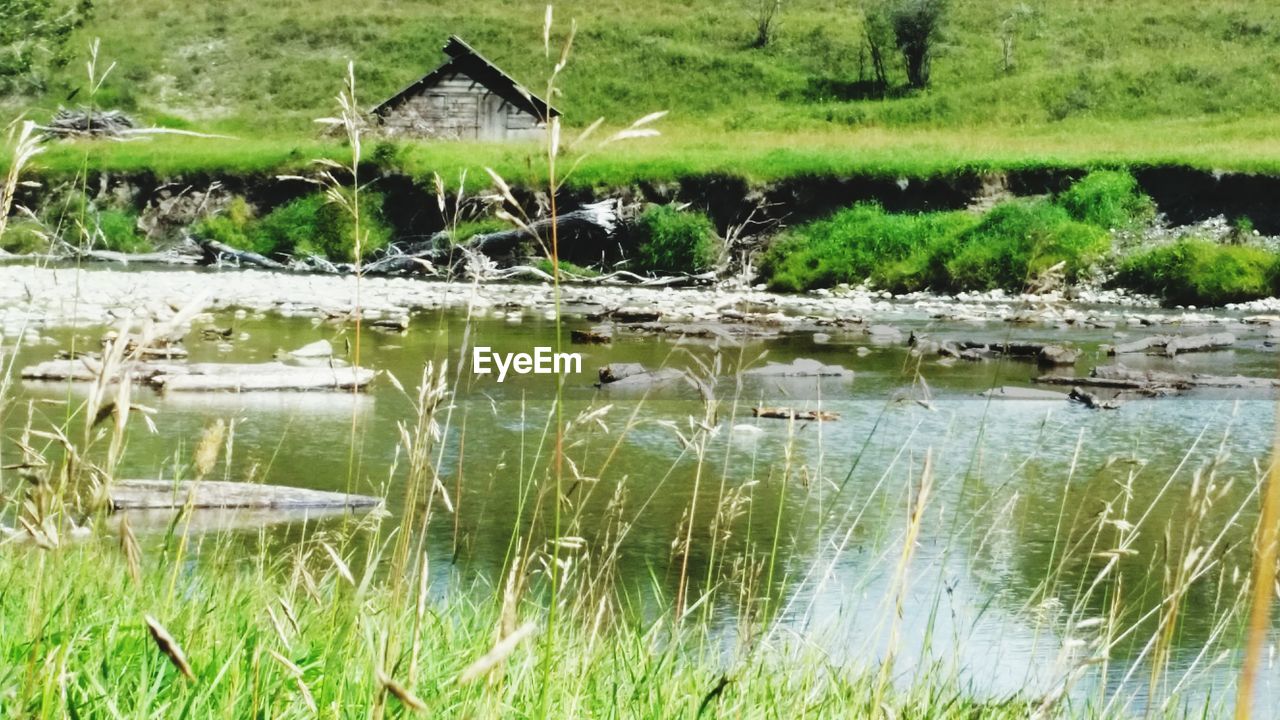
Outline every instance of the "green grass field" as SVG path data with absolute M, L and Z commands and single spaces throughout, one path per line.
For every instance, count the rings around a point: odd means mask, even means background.
M 1015 3 L 985 0 L 952 4 L 928 91 L 893 91 L 887 99 L 856 99 L 857 82 L 870 77 L 857 5 L 795 0 L 784 4 L 777 40 L 763 50 L 749 47 L 753 31 L 748 1 L 714 0 L 690 6 L 680 3 L 569 2 L 555 5 L 557 35 L 576 19 L 578 34 L 555 101 L 573 128 L 601 117 L 618 126 L 651 111 L 668 110 L 663 139 L 611 150 L 582 167 L 581 182 L 621 182 L 721 171 L 765 179 L 802 173 L 869 171 L 922 175 L 962 168 L 1118 164 L 1182 164 L 1205 168 L 1271 172 L 1280 166 L 1276 85 L 1280 72 L 1280 6 L 1258 0 L 1204 3 L 1038 1 L 1010 33 L 1002 30 Z M 101 67 L 117 63 L 94 100 L 99 105 L 125 108 L 149 123 L 230 134 L 237 140 L 175 139 L 93 149 L 91 162 L 108 168 L 167 171 L 279 169 L 331 151 L 312 120 L 332 113 L 346 60 L 355 60 L 362 104 L 371 106 L 438 63 L 446 36 L 458 33 L 537 92 L 551 68 L 542 48 L 543 3 L 503 1 L 477 6 L 379 1 L 357 4 L 324 0 L 263 3 L 234 0 L 196 7 L 170 0 L 98 0 L 93 16 L 70 42 L 87 58 L 91 38 L 101 38 Z M 454 175 L 459 167 L 490 164 L 517 176 L 535 166 L 530 148 L 432 144 L 409 148 L 404 161 L 413 170 Z M 11 114 L 29 109 L 38 120 L 59 104 L 88 101 L 84 67 L 77 61 L 51 73 L 42 90 L 3 99 Z M 43 158 L 49 169 L 73 167 L 84 161 L 84 148 L 63 147 Z M 1012 66 L 1006 69 L 1003 39 L 1013 37 Z M 889 74 L 898 83 L 905 79 L 896 57 Z

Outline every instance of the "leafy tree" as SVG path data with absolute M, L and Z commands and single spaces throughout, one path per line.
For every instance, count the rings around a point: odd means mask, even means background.
M 752 43 L 752 47 L 761 48 L 768 46 L 776 34 L 778 21 L 783 5 L 783 0 L 749 0 L 752 17 L 756 30 L 756 35 Z
M 0 91 L 19 92 L 44 88 L 44 72 L 50 67 L 64 66 L 70 58 L 68 45 L 72 32 L 83 24 L 92 10 L 92 0 L 0 0 Z
M 868 0 L 863 7 L 864 25 L 864 38 L 878 83 L 887 87 L 889 83 L 885 57 L 890 43 L 896 48 L 901 57 L 908 84 L 911 88 L 924 89 L 929 83 L 933 56 L 938 43 L 949 0 Z

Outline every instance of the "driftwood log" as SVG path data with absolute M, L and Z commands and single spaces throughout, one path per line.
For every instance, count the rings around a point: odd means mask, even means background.
M 1172 357 L 1180 353 L 1222 349 L 1234 346 L 1237 337 L 1230 333 L 1224 332 L 1192 336 L 1177 336 L 1155 335 L 1111 347 L 1108 352 L 1111 355 L 1131 354 L 1157 351 L 1161 354 Z
M 617 222 L 617 201 L 607 200 L 586 205 L 576 210 L 558 215 L 554 223 L 548 218 L 536 220 L 526 227 L 476 235 L 462 243 L 455 244 L 446 232 L 437 233 L 427 240 L 410 245 L 364 265 L 362 271 L 371 274 L 412 274 L 442 267 L 456 273 L 465 263 L 468 253 L 479 253 L 503 267 L 519 266 L 528 256 L 541 254 L 541 245 L 550 246 L 554 228 L 561 259 L 589 262 L 599 257 L 605 241 L 615 230 Z
M 164 391 L 230 391 L 237 392 L 283 390 L 340 390 L 365 389 L 377 374 L 373 370 L 357 367 L 301 367 L 278 362 L 258 363 L 197 363 L 191 364 L 139 361 L 128 364 L 126 370 L 133 381 L 150 385 Z M 24 380 L 47 381 L 95 381 L 101 371 L 100 361 L 87 355 L 75 359 L 47 361 L 23 368 L 20 374 Z
M 808 421 L 834 421 L 839 419 L 840 415 L 834 412 L 815 410 L 798 410 L 786 407 L 754 407 L 752 416 L 763 418 L 782 419 Z
M 375 497 L 274 485 L 221 481 L 124 480 L 113 483 L 108 491 L 113 510 L 174 509 L 190 506 L 197 509 L 208 508 L 302 509 L 307 508 L 367 508 L 377 506 L 382 501 Z
M 286 265 L 255 252 L 241 250 L 212 239 L 199 238 L 195 240 L 203 252 L 204 264 L 219 264 L 225 262 L 231 262 L 237 265 L 255 267 L 274 270 L 281 270 L 286 269 Z
M 75 110 L 60 108 L 46 125 L 41 128 L 48 136 L 59 137 L 118 136 L 136 127 L 136 123 L 129 116 L 118 110 L 96 110 L 84 108 Z
M 1234 389 L 1259 389 L 1280 387 L 1280 380 L 1268 378 L 1243 376 L 1220 376 L 1196 373 L 1186 374 L 1136 370 L 1120 365 L 1096 367 L 1087 377 L 1047 375 L 1036 378 L 1037 383 L 1090 387 L 1110 388 L 1122 390 L 1157 391 L 1176 391 L 1199 387 Z
M 942 343 L 938 349 L 939 356 L 976 361 L 998 356 L 1014 359 L 1035 361 L 1043 366 L 1072 365 L 1078 360 L 1080 353 L 1077 349 L 1061 345 L 1035 343 L 987 342 L 968 340 L 968 341 Z

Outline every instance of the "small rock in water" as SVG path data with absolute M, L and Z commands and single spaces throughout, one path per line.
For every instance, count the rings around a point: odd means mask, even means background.
M 865 333 L 870 336 L 872 342 L 880 344 L 896 343 L 903 340 L 903 334 L 898 328 L 888 325 L 878 324 L 880 325 L 872 325 L 865 329 Z
M 613 338 L 611 327 L 606 325 L 598 325 L 586 330 L 571 330 L 571 342 L 577 344 L 604 344 L 611 343 Z
M 826 344 L 830 342 L 831 336 L 826 333 L 818 332 L 813 334 L 812 339 L 815 344 Z
M 374 320 L 369 323 L 369 327 L 379 330 L 396 333 L 402 333 L 407 331 L 409 327 L 409 317 L 401 315 L 395 315 Z
M 1074 348 L 1070 348 L 1058 345 L 1047 345 L 1040 349 L 1038 360 L 1041 365 L 1074 365 L 1080 356 L 1080 351 Z
M 747 370 L 744 374 L 757 376 L 778 377 L 852 377 L 852 371 L 837 365 L 826 365 L 816 360 L 800 358 L 788 364 L 772 362 L 763 367 Z
M 287 353 L 291 356 L 297 358 L 325 358 L 333 356 L 333 350 L 332 346 L 328 340 L 319 340 Z
M 871 354 L 871 349 L 865 346 L 859 346 L 855 351 L 857 356 L 861 357 L 865 357 Z

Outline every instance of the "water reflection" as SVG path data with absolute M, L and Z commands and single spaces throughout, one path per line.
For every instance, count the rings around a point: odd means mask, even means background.
M 976 394 L 999 384 L 1027 385 L 1038 369 L 1017 361 L 947 365 L 859 335 L 838 334 L 823 344 L 804 338 L 746 340 L 736 346 L 654 337 L 580 346 L 585 374 L 565 379 L 562 422 L 611 404 L 601 422 L 570 429 L 563 487 L 575 529 L 589 544 L 618 540 L 620 582 L 638 597 L 674 597 L 681 572 L 691 578 L 689 596 L 751 577 L 782 619 L 772 632 L 801 633 L 839 658 L 861 661 L 884 656 L 891 626 L 901 634 L 896 663 L 904 676 L 925 664 L 944 667 L 988 697 L 1050 693 L 1105 642 L 1107 660 L 1069 689 L 1084 698 L 1103 688 L 1143 703 L 1150 650 L 1172 563 L 1196 546 L 1211 548 L 1215 563 L 1186 595 L 1168 661 L 1173 684 L 1190 668 L 1190 695 L 1221 694 L 1231 681 L 1231 662 L 1202 657 L 1206 646 L 1226 640 L 1222 610 L 1236 598 L 1247 562 L 1258 462 L 1268 453 L 1275 399 L 1229 390 L 1130 403 L 1113 412 L 1097 412 L 1063 402 L 998 400 Z M 214 474 L 316 488 L 385 494 L 391 513 L 402 513 L 404 462 L 398 455 L 399 424 L 413 422 L 412 401 L 384 380 L 369 394 L 141 394 L 138 401 L 156 408 L 157 435 L 134 427 L 122 475 L 171 477 L 206 422 L 234 419 L 234 449 Z M 427 539 L 429 549 L 465 588 L 479 576 L 496 585 L 516 536 L 534 545 L 552 533 L 527 510 L 552 476 L 555 383 L 547 377 L 515 376 L 501 384 L 463 372 L 442 436 L 438 466 L 457 516 L 438 515 Z M 552 324 L 541 321 L 481 320 L 467 333 L 460 317 L 430 317 L 402 337 L 371 333 L 362 339 L 363 364 L 391 373 L 411 390 L 427 361 L 464 362 L 463 339 L 509 353 L 554 343 Z M 234 360 L 266 359 L 273 352 L 324 338 L 346 348 L 349 330 L 302 321 L 267 319 L 241 322 Z M 594 369 L 612 361 L 703 370 L 719 351 L 721 372 L 700 389 L 684 381 L 623 392 L 595 387 Z M 736 368 L 757 366 L 763 353 L 773 362 L 807 357 L 852 369 L 853 378 L 735 377 Z M 1176 361 L 1182 371 L 1272 374 L 1272 357 L 1246 349 Z M 912 505 L 929 456 L 932 488 L 904 584 L 897 574 Z M 751 417 L 758 404 L 836 412 L 836 422 L 809 423 Z M 916 324 L 940 337 L 980 333 L 1031 340 L 1061 337 L 1051 330 L 928 326 Z M 720 403 L 700 461 L 690 445 L 709 396 Z M 732 633 L 742 610 L 726 594 L 705 612 Z M 1105 361 L 1097 348 L 1109 333 L 1079 330 L 1069 336 L 1087 351 L 1082 364 Z M 21 398 L 75 401 L 65 385 L 22 385 Z M 1201 510 L 1191 488 L 1212 480 L 1216 497 L 1192 532 L 1186 519 Z M 1101 638 L 1097 619 L 1112 616 L 1129 636 Z M 212 518 L 215 528 L 254 526 L 266 517 Z M 231 359 L 197 341 L 192 361 Z M 282 546 L 302 533 L 296 526 L 267 533 Z M 54 348 L 24 349 L 19 363 L 46 359 Z M 11 410 L 4 420 L 7 435 L 26 419 Z M 1143 365 L 1165 369 L 1173 360 L 1140 358 Z

